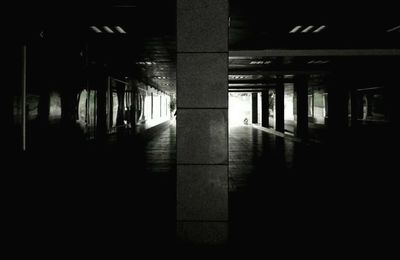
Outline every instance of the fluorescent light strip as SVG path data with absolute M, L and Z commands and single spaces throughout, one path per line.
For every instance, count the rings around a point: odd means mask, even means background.
M 107 26 L 103 26 L 103 27 L 105 30 L 106 31 L 109 33 L 115 33 Z
M 294 33 L 301 29 L 303 27 L 299 25 L 299 26 L 294 27 L 289 33 Z
M 118 32 L 122 34 L 126 34 L 126 32 L 127 31 L 123 30 L 123 28 L 119 26 L 115 26 L 115 28 Z
M 98 28 L 95 26 L 90 26 L 90 27 L 94 32 L 98 33 L 102 33 L 102 31 Z
M 317 33 L 321 31 L 327 27 L 324 25 L 323 25 L 321 26 L 314 31 L 313 33 Z
M 305 33 L 311 30 L 311 29 L 315 26 L 311 25 L 307 27 L 303 30 L 302 29 L 302 33 Z
M 388 32 L 392 32 L 400 29 L 400 25 L 398 26 L 397 26 L 386 31 Z

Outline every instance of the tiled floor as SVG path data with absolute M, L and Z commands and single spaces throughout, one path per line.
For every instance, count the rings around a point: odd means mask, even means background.
M 19 155 L 18 163 L 13 163 L 14 174 L 4 183 L 8 184 L 12 210 L 8 211 L 12 216 L 15 238 L 21 246 L 26 246 L 27 250 L 42 252 L 48 252 L 47 248 L 52 248 L 58 252 L 69 252 L 75 256 L 80 248 L 98 253 L 100 248 L 120 248 L 126 252 L 135 247 L 154 245 L 173 245 L 175 240 L 176 188 L 175 166 L 176 150 L 175 126 L 172 124 L 146 135 L 135 138 L 127 136 L 117 136 L 112 141 L 94 146 L 69 146 L 65 149 L 34 151 Z
M 354 160 L 354 154 L 367 150 L 365 146 L 353 150 L 349 144 L 329 146 L 318 144 L 307 145 L 277 136 L 250 126 L 230 128 L 229 143 L 229 194 L 230 244 L 233 248 L 247 245 L 260 246 L 267 249 L 300 246 L 326 247 L 341 242 L 351 246 L 352 240 L 365 241 L 380 234 L 376 220 L 387 228 L 385 217 L 377 217 L 377 213 L 388 215 L 394 200 L 386 186 L 385 174 L 379 170 L 385 169 L 385 164 L 371 162 L 378 157 L 369 155 L 366 160 Z M 111 243 L 126 247 L 138 241 L 148 245 L 173 245 L 175 241 L 176 199 L 176 129 L 173 123 L 149 135 L 134 139 L 124 138 L 108 145 L 106 149 L 89 152 L 77 150 L 42 154 L 26 153 L 22 164 L 15 165 L 16 172 L 22 171 L 13 189 L 16 199 L 14 204 L 25 210 L 16 217 L 20 224 L 19 230 L 29 230 L 28 240 L 36 239 L 40 243 L 51 243 L 58 247 L 57 241 L 48 238 L 62 236 L 64 242 L 84 244 L 89 239 L 91 243 Z M 382 149 L 381 140 L 374 147 Z M 383 156 L 378 162 L 386 162 L 387 158 Z M 85 234 L 78 237 L 73 234 Z M 364 151 L 363 156 L 370 154 Z M 333 146 L 340 150 L 332 150 Z
M 283 239 L 282 234 L 289 232 L 291 222 L 300 220 L 298 215 L 304 214 L 303 208 L 307 206 L 307 202 L 301 207 L 303 193 L 299 194 L 299 184 L 303 188 L 309 188 L 303 181 L 309 172 L 303 172 L 306 164 L 303 160 L 302 155 L 310 152 L 309 147 L 268 133 L 250 126 L 230 128 L 229 149 L 229 198 L 231 226 L 230 231 L 232 244 L 257 244 L 257 242 L 269 243 L 276 239 Z
M 393 201 L 387 175 L 378 171 L 392 164 L 388 153 L 382 149 L 386 145 L 364 138 L 361 131 L 352 137 L 327 144 L 303 143 L 291 141 L 250 126 L 230 128 L 229 145 L 229 186 L 230 230 L 230 245 L 234 248 L 245 246 L 256 246 L 270 250 L 287 252 L 288 248 L 295 250 L 317 247 L 323 250 L 342 250 L 352 245 L 356 248 L 373 243 L 381 243 L 375 238 L 385 233 L 379 226 L 384 223 L 382 216 L 393 221 L 390 205 Z M 365 136 L 370 138 L 375 135 L 370 134 Z
M 176 162 L 176 124 L 174 120 L 169 126 L 165 128 L 146 142 L 144 149 L 145 153 L 145 158 L 146 168 L 149 172 L 153 173 L 166 174 L 171 174 L 175 168 Z

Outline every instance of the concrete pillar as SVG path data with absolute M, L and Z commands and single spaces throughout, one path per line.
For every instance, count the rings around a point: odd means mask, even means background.
M 400 85 L 398 78 L 396 77 L 397 73 L 392 73 L 391 76 L 387 76 L 385 80 L 384 87 L 384 96 L 385 114 L 385 118 L 388 122 L 393 132 L 395 136 L 398 132 L 399 127 L 400 123 L 400 119 L 398 109 L 399 108 L 398 101 L 398 89 Z
M 294 84 L 296 96 L 297 117 L 296 136 L 303 139 L 306 139 L 308 135 L 308 78 L 305 74 L 301 76 L 297 76 Z
M 367 114 L 368 118 L 370 116 L 372 116 L 373 100 L 372 102 L 373 98 L 373 95 L 371 93 L 367 93 L 366 95 L 367 103 Z
M 220 245 L 226 243 L 228 235 L 228 0 L 177 0 L 177 7 L 177 236 L 180 243 L 194 245 Z
M 331 139 L 337 139 L 342 137 L 348 125 L 348 92 L 346 86 L 345 78 L 342 79 L 338 77 L 334 77 L 333 75 L 327 79 L 328 91 L 328 127 Z
M 76 117 L 76 109 L 77 97 L 76 99 L 77 92 L 75 89 L 71 88 L 69 84 L 67 82 L 64 86 L 63 84 L 63 89 L 61 95 L 61 118 L 64 129 L 65 128 L 73 127 L 75 123 Z
M 257 124 L 258 122 L 258 93 L 252 93 L 252 122 L 253 124 Z
M 105 74 L 105 72 L 101 73 L 100 76 L 94 75 L 97 77 L 96 78 L 92 80 L 93 87 L 97 87 L 97 95 L 96 97 L 97 105 L 96 109 L 97 113 L 96 138 L 99 140 L 104 140 L 107 134 L 107 92 L 109 79 L 108 78 Z
M 138 97 L 138 90 L 136 85 L 134 85 L 132 81 L 129 81 L 129 85 L 131 90 L 132 90 L 131 95 L 131 106 L 130 113 L 131 113 L 130 117 L 131 121 L 131 125 L 133 133 L 135 133 L 137 117 L 136 113 L 137 109 L 136 105 Z
M 117 86 L 118 107 L 117 114 L 117 119 L 116 121 L 118 126 L 124 125 L 124 121 L 125 99 L 125 85 L 121 84 L 117 84 L 118 88 Z
M 363 107 L 362 98 L 358 94 L 356 88 L 353 88 L 351 91 L 351 127 L 353 128 L 358 126 L 358 119 L 361 118 L 362 118 L 362 105 Z
M 50 91 L 47 84 L 45 83 L 43 88 L 40 94 L 39 104 L 38 109 L 40 124 L 45 127 L 46 126 L 47 126 L 49 122 L 50 106 Z
M 283 80 L 281 76 L 280 77 L 279 75 L 278 80 L 276 87 L 275 96 L 275 130 L 279 132 L 284 133 L 284 84 Z
M 261 95 L 262 95 L 262 103 L 261 101 L 262 109 L 262 126 L 268 128 L 269 126 L 269 98 L 268 89 L 267 91 L 263 91 Z

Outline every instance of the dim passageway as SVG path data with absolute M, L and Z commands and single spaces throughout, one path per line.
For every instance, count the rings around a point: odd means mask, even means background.
M 251 126 L 238 126 L 230 128 L 229 149 L 229 192 L 230 228 L 230 243 L 234 246 L 263 246 L 270 250 L 283 250 L 287 246 L 306 251 L 313 247 L 317 247 L 321 250 L 331 250 L 337 247 L 343 248 L 359 249 L 374 244 L 378 246 L 388 240 L 380 238 L 389 220 L 382 217 L 390 215 L 389 205 L 393 202 L 392 191 L 385 181 L 389 178 L 380 176 L 376 170 L 380 163 L 387 162 L 388 158 L 369 157 L 369 164 L 362 160 L 355 160 L 351 155 L 356 152 L 360 154 L 365 147 L 356 147 L 349 143 L 342 143 L 339 150 L 333 145 L 324 145 L 312 143 L 303 143 L 280 137 Z
M 374 4 L 324 6 L 265 1 L 213 0 L 112 0 L 101 4 L 69 3 L 59 7 L 37 2 L 7 7 L 8 18 L 6 73 L 2 94 L 4 106 L 2 121 L 2 182 L 4 186 L 7 235 L 14 252 L 30 254 L 54 251 L 59 255 L 66 251 L 75 257 L 80 249 L 100 253 L 113 247 L 113 252 L 129 251 L 130 258 L 138 252 L 131 249 L 150 246 L 153 252 L 160 248 L 226 249 L 229 253 L 248 246 L 285 253 L 322 250 L 327 254 L 351 249 L 359 252 L 392 246 L 398 230 L 397 185 L 399 116 L 398 111 L 400 24 L 394 6 Z
M 80 250 L 98 250 L 103 247 L 107 250 L 118 248 L 124 251 L 142 245 L 172 245 L 175 240 L 175 205 L 176 133 L 174 121 L 169 121 L 136 136 L 112 136 L 103 149 L 88 147 L 65 151 L 48 151 L 39 153 L 29 152 L 22 154 L 20 164 L 14 165 L 17 175 L 4 177 L 11 195 L 9 199 L 12 209 L 9 213 L 12 219 L 14 232 L 11 240 L 35 252 L 47 253 L 64 251 L 73 254 Z

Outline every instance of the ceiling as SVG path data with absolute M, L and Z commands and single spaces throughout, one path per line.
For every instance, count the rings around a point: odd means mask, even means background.
M 347 55 L 340 57 L 331 54 L 326 56 L 324 51 L 361 50 L 384 50 L 399 49 L 400 43 L 400 20 L 395 6 L 365 3 L 361 5 L 318 3 L 293 3 L 281 1 L 230 0 L 229 46 L 230 50 L 229 69 L 229 83 L 251 86 L 251 84 L 273 84 L 279 74 L 289 81 L 291 75 L 317 73 L 323 74 L 339 68 L 343 70 L 358 68 L 360 75 L 365 71 L 371 71 L 378 75 L 389 72 L 395 68 L 392 64 L 399 64 L 398 55 L 394 57 L 389 55 L 369 57 L 368 55 Z M 24 5 L 17 3 L 12 11 L 11 19 L 13 39 L 29 43 L 37 51 L 36 60 L 45 61 L 51 65 L 50 69 L 73 67 L 77 64 L 106 66 L 114 77 L 121 78 L 129 77 L 136 78 L 163 91 L 174 94 L 176 87 L 176 1 L 138 0 L 118 0 L 117 1 L 87 2 L 78 4 L 67 1 L 50 4 L 40 4 L 36 2 Z M 293 53 L 270 54 L 261 50 L 322 50 L 318 52 L 311 52 L 307 55 L 292 55 Z M 237 51 L 252 50 L 248 56 Z M 108 26 L 114 33 L 107 33 L 104 26 Z M 125 33 L 117 32 L 116 26 L 123 29 Z
M 64 69 L 69 67 L 92 66 L 106 67 L 111 75 L 117 78 L 123 79 L 130 77 L 137 79 L 166 92 L 175 93 L 176 63 L 176 14 L 175 1 L 130 0 L 128 1 L 103 1 L 87 3 L 58 2 L 52 5 L 41 5 L 36 3 L 20 8 L 16 8 L 14 18 L 23 17 L 18 23 L 18 27 L 13 30 L 14 38 L 24 42 L 28 42 L 28 51 L 37 53 L 30 55 L 37 56 L 36 67 L 45 60 L 49 63 Z M 106 31 L 104 25 L 108 27 L 112 31 Z M 33 69 L 37 69 L 33 64 Z
M 314 3 L 308 2 L 294 3 L 282 1 L 271 2 L 250 0 L 246 1 L 230 0 L 229 46 L 230 50 L 229 69 L 229 83 L 231 91 L 240 89 L 257 90 L 274 86 L 279 79 L 288 82 L 293 81 L 292 76 L 301 74 L 314 75 L 325 75 L 333 72 L 350 73 L 361 80 L 367 81 L 371 78 L 380 78 L 384 75 L 396 74 L 395 69 L 400 66 L 400 21 L 396 7 L 381 3 L 351 5 L 349 2 L 342 6 L 339 2 L 332 4 L 325 2 Z
M 400 21 L 396 6 L 383 3 L 365 3 L 352 5 L 348 2 L 341 5 L 338 1 L 333 4 L 328 2 L 320 3 L 307 2 L 295 3 L 280 1 L 260 1 L 250 0 L 246 1 L 236 0 L 230 0 L 230 50 L 267 49 L 271 48 L 292 49 L 320 49 L 389 48 L 398 48 L 399 44 L 400 29 L 387 32 L 393 28 L 400 25 Z M 288 33 L 297 26 L 303 26 L 297 33 Z M 313 32 L 322 25 L 326 27 L 318 33 Z M 309 26 L 314 26 L 307 32 L 300 32 Z

